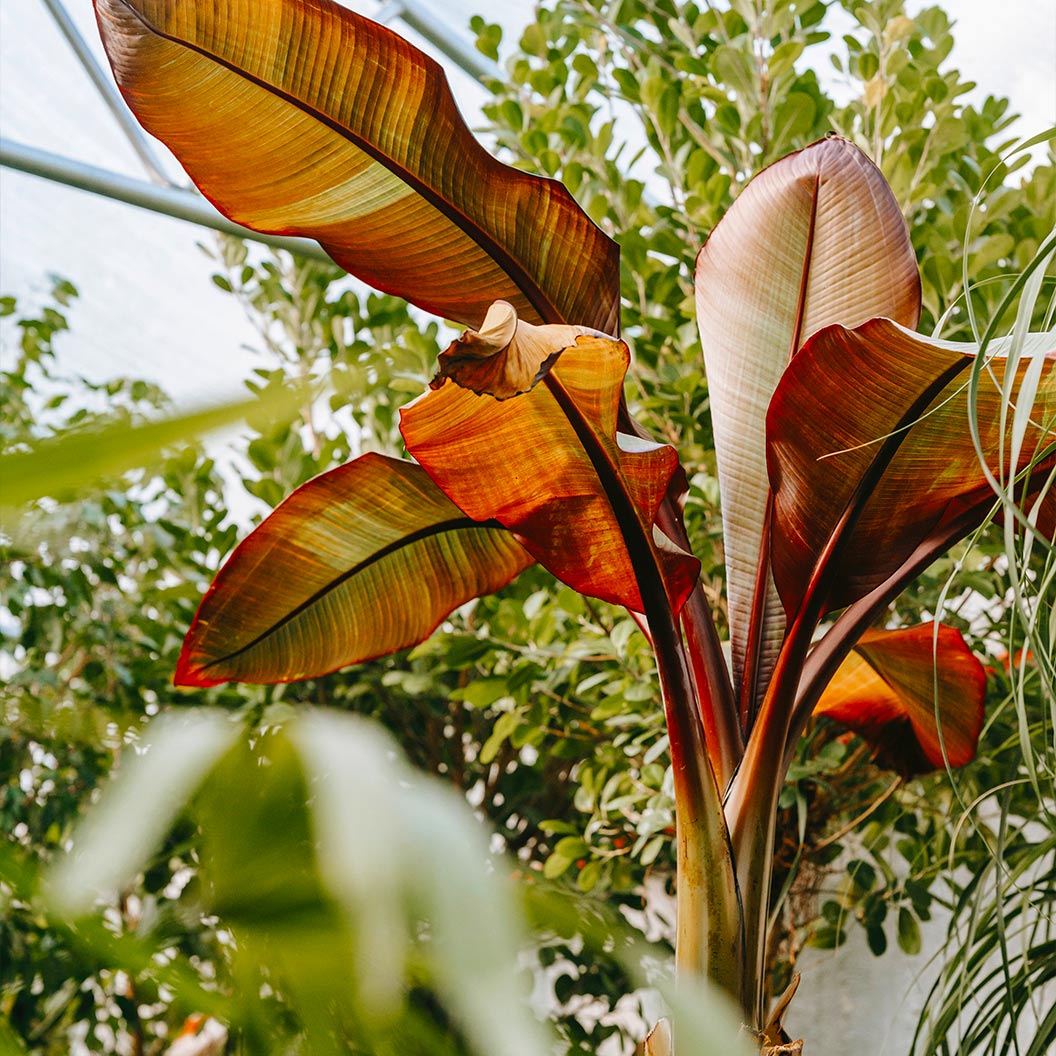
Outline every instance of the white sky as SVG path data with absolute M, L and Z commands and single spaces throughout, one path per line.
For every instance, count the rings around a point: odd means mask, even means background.
M 196 227 L 5 169 L 0 171 L 0 290 L 29 299 L 44 292 L 47 272 L 59 272 L 79 286 L 83 295 L 72 315 L 73 332 L 61 345 L 65 369 L 97 376 L 133 373 L 158 379 L 180 402 L 195 402 L 232 394 L 255 359 L 240 346 L 254 337 L 234 299 L 215 290 L 207 279 L 212 267 L 194 244 L 211 236 Z M 41 0 L 5 0 L 0 10 L 0 129 L 5 137 L 140 178 L 139 163 L 62 39 Z M 1056 121 L 1056 4 L 1024 0 L 946 0 L 945 9 L 958 20 L 952 61 L 979 85 L 974 97 L 1004 93 L 1024 118 L 1013 131 L 1025 137 Z M 506 24 L 511 41 L 527 17 L 528 4 L 513 0 L 431 0 L 452 30 L 464 29 L 472 12 L 483 7 L 488 18 Z M 91 45 L 98 48 L 90 5 L 84 0 L 67 0 L 68 8 Z M 482 93 L 457 69 L 451 75 L 455 91 L 471 115 Z M 367 0 L 351 4 L 369 12 L 375 5 Z

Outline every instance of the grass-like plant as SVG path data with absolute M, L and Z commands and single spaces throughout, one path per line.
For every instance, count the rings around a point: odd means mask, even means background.
M 1053 781 L 1056 765 L 1053 732 L 1056 727 L 1056 631 L 1053 621 L 1056 574 L 1056 550 L 1050 545 L 1056 528 L 1056 481 L 1050 473 L 1039 498 L 1024 512 L 1013 481 L 1000 471 L 990 479 L 1002 543 L 1007 592 L 1001 602 L 999 629 L 1004 640 L 1004 662 L 991 669 L 998 691 L 989 725 L 1007 731 L 1004 738 L 987 737 L 995 749 L 995 772 L 1004 779 L 990 781 L 978 795 L 967 797 L 954 781 L 960 805 L 947 875 L 952 900 L 947 940 L 935 956 L 940 968 L 929 991 L 912 1044 L 914 1054 L 1013 1052 L 1039 1056 L 1056 1044 L 1056 1011 L 1052 999 L 1056 982 L 1056 937 L 1053 910 L 1056 894 Z M 1006 296 L 998 311 L 1015 314 L 1013 347 L 1023 342 L 1033 319 L 1051 332 L 1056 300 L 1042 298 L 1049 254 L 1029 276 L 1010 277 L 1018 297 Z M 983 852 L 967 875 L 952 868 L 958 832 L 972 829 L 981 839 Z M 1030 413 L 1029 400 L 1005 400 L 1000 414 L 1022 423 Z M 984 342 L 1000 319 L 979 320 L 966 297 L 971 325 Z M 984 359 L 974 368 L 969 388 L 974 392 L 983 383 Z M 977 436 L 980 420 L 974 401 L 969 406 L 970 429 Z M 1010 444 L 1019 442 L 1014 427 Z M 973 290 L 967 274 L 964 289 Z

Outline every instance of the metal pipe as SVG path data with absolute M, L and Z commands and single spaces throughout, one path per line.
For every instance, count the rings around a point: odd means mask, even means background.
M 146 135 L 127 107 L 118 89 L 97 61 L 60 0 L 42 0 L 155 183 L 151 184 L 0 137 L 0 165 L 216 230 L 289 251 L 304 257 L 330 262 L 330 258 L 315 241 L 259 233 L 233 223 L 193 191 L 179 187 L 165 173 Z M 499 68 L 458 36 L 450 32 L 422 0 L 390 0 L 376 15 L 384 22 L 399 18 L 471 76 L 478 79 L 501 76 Z
M 198 194 L 177 188 L 157 185 L 92 166 L 0 137 L 0 165 L 9 168 L 202 226 L 285 250 L 303 257 L 330 262 L 331 258 L 312 240 L 259 233 L 230 221 Z
M 161 185 L 176 186 L 173 180 L 168 177 L 145 135 L 143 130 L 133 116 L 112 80 L 99 64 L 60 0 L 42 0 L 45 4 L 74 53 L 102 98 L 110 110 L 153 181 Z

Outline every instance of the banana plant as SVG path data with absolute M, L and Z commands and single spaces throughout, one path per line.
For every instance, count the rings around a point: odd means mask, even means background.
M 791 993 L 765 1007 L 765 944 L 779 791 L 796 741 L 816 711 L 859 731 L 888 763 L 911 773 L 970 760 L 982 725 L 985 673 L 957 631 L 941 625 L 883 630 L 888 605 L 928 565 L 981 524 L 997 503 L 995 484 L 1015 492 L 1027 513 L 1005 512 L 1037 533 L 1037 506 L 1055 466 L 1056 355 L 1051 334 L 958 346 L 917 333 L 921 284 L 902 215 L 878 168 L 852 143 L 832 135 L 760 171 L 708 237 L 696 261 L 696 296 L 722 496 L 730 628 L 729 661 L 704 594 L 682 514 L 688 478 L 673 447 L 655 442 L 634 420 L 623 391 L 632 352 L 620 335 L 618 246 L 592 223 L 561 184 L 501 165 L 476 142 L 462 121 L 440 66 L 390 30 L 325 0 L 94 0 L 100 32 L 120 90 L 143 125 L 172 149 L 198 187 L 229 218 L 261 231 L 314 238 L 349 273 L 466 328 L 443 354 L 432 387 L 402 411 L 401 431 L 413 462 L 368 453 L 301 486 L 237 547 L 201 604 L 175 673 L 178 685 L 207 686 L 230 680 L 273 683 L 317 676 L 422 642 L 459 605 L 503 586 L 534 561 L 577 591 L 631 610 L 653 647 L 670 742 L 677 820 L 677 968 L 726 989 L 764 1052 L 787 1043 L 781 1019 Z M 667 1028 L 654 1032 L 650 1052 L 666 1052 Z

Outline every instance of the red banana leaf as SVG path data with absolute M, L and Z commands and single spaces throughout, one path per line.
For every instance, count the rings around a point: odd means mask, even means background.
M 959 631 L 944 625 L 928 624 L 905 629 L 867 632 L 843 662 L 815 708 L 814 714 L 827 716 L 856 731 L 875 749 L 879 762 L 908 776 L 939 768 L 961 766 L 973 759 L 983 722 L 986 681 L 985 669 L 968 647 Z
M 883 582 L 933 531 L 939 537 L 944 519 L 977 505 L 979 523 L 995 498 L 973 446 L 968 413 L 968 382 L 977 347 L 929 339 L 879 318 L 853 330 L 832 326 L 811 339 L 788 368 L 773 399 L 767 421 L 768 457 L 774 499 L 773 570 L 787 613 L 797 613 L 808 594 L 820 590 L 825 609 L 844 608 Z M 1014 469 L 1023 470 L 1043 445 L 1052 443 L 1056 409 L 1056 354 L 1052 335 L 1031 335 L 1016 366 L 1012 395 L 1015 404 L 1033 362 L 1037 387 Z M 992 342 L 976 402 L 979 438 L 992 472 L 1000 478 L 999 455 L 1011 451 L 1014 415 L 1009 411 L 1002 431 L 1001 406 L 1008 340 Z M 1054 462 L 1051 454 L 1036 474 Z M 837 534 L 843 542 L 832 551 Z
M 480 520 L 495 519 L 517 534 L 532 555 L 562 581 L 583 593 L 642 612 L 644 607 L 628 546 L 646 546 L 660 567 L 676 615 L 697 580 L 700 563 L 654 530 L 655 515 L 679 462 L 674 449 L 615 432 L 618 408 L 629 356 L 625 343 L 594 333 L 573 334 L 576 343 L 568 347 L 569 327 L 548 326 L 537 329 L 535 359 L 553 364 L 543 380 L 526 393 L 507 400 L 478 394 L 449 379 L 401 411 L 401 429 L 408 449 L 444 492 L 471 517 Z M 466 344 L 481 346 L 473 337 Z
M 773 585 L 769 565 L 769 484 L 766 471 L 765 424 L 769 402 L 788 363 L 811 334 L 833 323 L 854 326 L 881 315 L 915 327 L 920 310 L 920 282 L 914 255 L 899 207 L 878 168 L 851 142 L 832 136 L 782 159 L 756 175 L 710 235 L 696 262 L 697 315 L 707 374 L 722 501 L 734 683 L 746 717 L 761 696 L 784 633 L 785 617 Z
M 452 504 L 417 465 L 377 454 L 367 454 L 302 485 L 235 549 L 202 602 L 182 649 L 175 678 L 176 685 L 206 686 L 228 681 L 271 683 L 310 678 L 419 643 L 452 611 L 467 600 L 499 589 L 531 563 L 530 555 L 501 526 L 477 523 Z
M 327 0 L 94 0 L 101 36 L 122 94 L 143 125 L 171 148 L 200 189 L 226 216 L 256 230 L 317 239 L 337 263 L 374 286 L 445 317 L 476 326 L 493 300 L 508 299 L 528 321 L 573 321 L 615 333 L 619 324 L 618 247 L 583 214 L 563 185 L 503 166 L 481 148 L 464 124 L 440 66 L 390 30 Z

